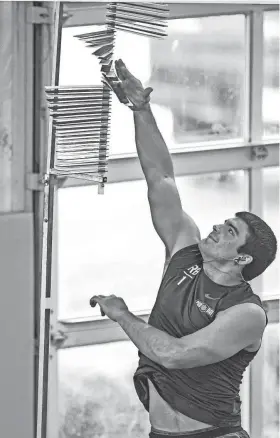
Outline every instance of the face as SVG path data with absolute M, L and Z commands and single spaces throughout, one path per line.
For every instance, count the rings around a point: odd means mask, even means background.
M 237 251 L 239 247 L 245 244 L 248 234 L 249 230 L 247 225 L 241 218 L 236 217 L 231 219 L 227 219 L 224 224 L 218 225 L 213 225 L 213 231 L 204 239 L 200 243 L 200 249 L 204 256 L 215 258 L 228 259 L 232 259 L 238 255 Z

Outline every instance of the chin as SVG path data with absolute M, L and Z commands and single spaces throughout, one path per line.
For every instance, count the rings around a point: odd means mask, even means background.
M 215 243 L 213 240 L 209 239 L 206 237 L 199 242 L 199 248 L 203 256 L 208 258 L 209 256 L 213 259 L 216 255 L 217 250 L 215 247 Z
M 212 246 L 216 243 L 213 240 L 208 237 L 204 238 L 199 242 L 203 247 L 209 247 L 207 248 L 214 247 Z
M 211 243 L 213 242 L 207 241 L 207 238 L 205 238 L 201 240 L 198 244 L 199 248 L 201 251 L 202 252 L 207 253 L 212 252 L 211 250 L 212 246 Z

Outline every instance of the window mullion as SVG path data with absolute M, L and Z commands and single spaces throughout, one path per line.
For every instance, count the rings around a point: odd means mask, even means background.
M 75 322 L 71 322 L 71 320 L 60 321 L 57 326 L 57 330 L 61 331 L 65 337 L 65 341 L 58 346 L 60 348 L 67 348 L 91 345 L 119 341 L 128 340 L 129 338 L 120 326 L 107 318 L 105 319 Z M 149 315 L 148 311 L 143 314 L 142 312 L 132 312 L 137 316 L 146 322 L 148 322 Z
M 226 149 L 221 149 L 209 150 L 172 153 L 172 158 L 174 165 L 176 176 L 180 176 L 217 172 L 221 172 L 241 169 L 260 168 L 262 165 L 267 167 L 279 165 L 279 145 L 276 143 L 266 144 L 268 151 L 268 156 L 260 162 L 256 160 L 252 160 L 251 155 L 250 148 L 246 147 L 234 147 Z M 122 159 L 113 157 L 109 160 L 108 173 L 108 183 L 139 180 L 144 178 L 137 156 L 130 156 Z M 63 183 L 62 188 L 77 186 L 83 186 L 92 185 L 92 182 L 69 178 Z
M 193 18 L 222 15 L 243 14 L 254 12 L 258 12 L 262 13 L 263 10 L 277 10 L 278 5 L 274 4 L 265 5 L 265 4 L 244 4 L 233 3 L 229 4 L 223 3 L 170 3 L 169 6 L 170 12 L 169 17 L 170 19 L 181 18 Z M 87 5 L 87 3 L 74 3 L 72 4 L 68 2 L 65 8 L 65 20 L 64 27 L 71 27 L 87 25 L 100 25 L 105 24 L 106 18 L 106 5 L 99 3 Z
M 260 438 L 262 433 L 263 417 L 262 401 L 263 399 L 263 375 L 264 355 L 264 351 L 262 346 L 250 367 L 250 434 L 251 438 Z M 254 169 L 250 169 L 249 174 L 249 195 L 250 211 L 258 216 L 262 217 L 263 209 L 263 195 L 262 168 L 256 168 Z M 262 276 L 259 276 L 252 281 L 252 287 L 254 292 L 262 298 L 263 284 Z
M 258 12 L 262 13 L 263 10 L 277 10 L 277 5 L 269 4 L 271 5 L 259 4 L 233 3 L 222 3 L 169 3 L 170 13 L 170 18 L 203 17 L 219 15 L 229 15 L 244 14 L 252 12 Z
M 249 17 L 250 22 L 249 25 L 249 46 L 250 50 L 249 57 L 249 141 L 253 143 L 262 141 L 263 126 L 262 113 L 263 87 L 263 13 L 260 11 L 253 11 Z
M 59 321 L 56 326 L 56 331 L 60 331 L 65 337 L 64 341 L 57 345 L 57 348 L 68 348 L 91 345 L 109 342 L 126 340 L 128 338 L 124 331 L 120 328 L 118 324 L 107 318 L 97 319 L 98 318 L 92 319 L 80 318 L 82 319 L 68 319 Z M 279 299 L 272 299 L 264 301 L 267 311 L 269 323 L 279 323 Z M 150 311 L 138 311 L 133 313 L 144 321 L 148 322 Z
M 58 388 L 58 364 L 57 349 L 55 344 L 50 340 L 49 353 L 49 364 L 48 393 L 48 415 L 47 417 L 48 425 L 47 429 L 48 433 L 48 438 L 58 438 L 59 411 L 58 398 L 59 393 Z M 50 336 L 52 341 L 52 335 L 57 332 L 58 328 L 58 268 L 58 223 L 59 219 L 58 214 L 58 188 L 54 186 L 53 205 L 54 210 L 53 221 L 52 265 L 51 272 L 52 296 L 51 298 L 52 302 L 50 318 Z
M 262 107 L 263 85 L 263 13 L 259 11 L 254 11 L 249 16 L 249 31 L 248 35 L 249 63 L 249 80 L 248 84 L 249 88 L 248 105 L 248 138 L 249 142 L 261 142 L 262 138 Z M 250 406 L 250 436 L 253 438 L 260 438 L 262 434 L 263 424 L 263 408 L 262 410 L 264 349 L 262 347 L 252 363 L 250 367 L 250 394 L 249 398 Z M 262 172 L 261 168 L 251 168 L 249 171 L 249 197 L 250 211 L 262 217 L 263 209 L 263 185 Z M 263 281 L 261 276 L 253 280 L 252 285 L 254 292 L 261 297 L 262 295 Z

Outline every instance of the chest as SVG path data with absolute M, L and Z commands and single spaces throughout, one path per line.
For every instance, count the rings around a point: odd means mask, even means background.
M 195 263 L 188 266 L 175 266 L 167 271 L 159 291 L 157 300 L 150 318 L 150 323 L 166 331 L 174 336 L 179 337 L 192 333 L 210 324 L 214 319 L 217 312 L 218 303 L 224 294 L 219 290 L 213 290 L 206 281 L 201 265 Z

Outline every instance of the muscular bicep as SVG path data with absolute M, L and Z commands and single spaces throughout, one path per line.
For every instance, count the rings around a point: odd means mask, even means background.
M 205 327 L 189 335 L 183 337 L 175 341 L 178 347 L 170 360 L 170 368 L 190 368 L 198 366 L 203 366 L 223 361 L 255 343 L 261 339 L 266 325 L 265 313 L 260 307 L 252 303 L 241 304 L 236 305 L 220 313 L 212 323 Z
M 174 179 L 170 177 L 164 177 L 149 185 L 148 190 L 148 196 L 153 224 L 158 234 L 164 243 L 166 248 L 167 255 L 172 256 L 175 252 L 184 247 L 198 242 L 200 239 L 199 229 L 191 217 L 183 211 L 180 196 Z

